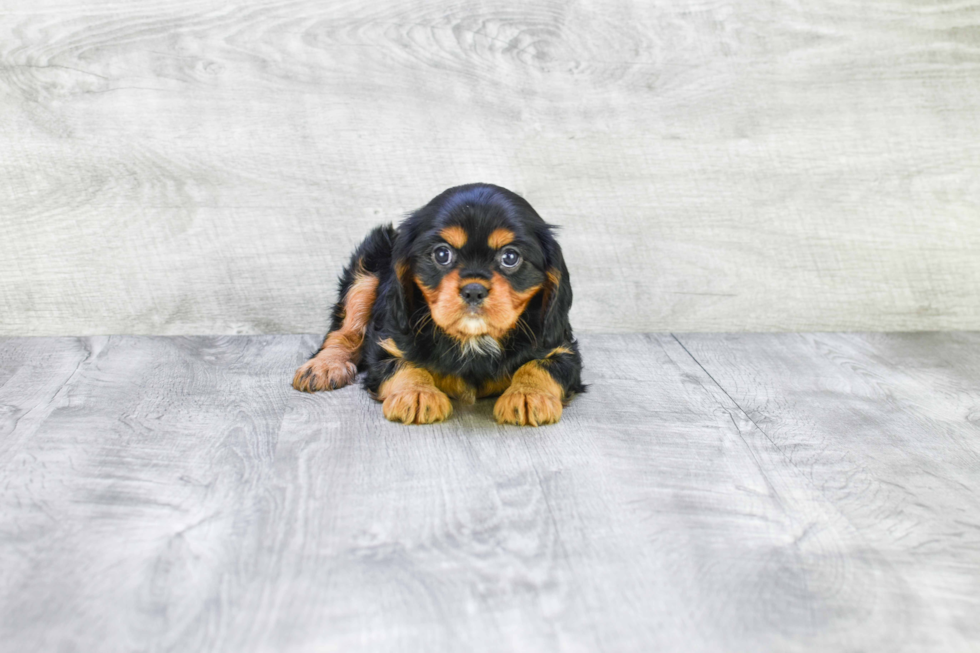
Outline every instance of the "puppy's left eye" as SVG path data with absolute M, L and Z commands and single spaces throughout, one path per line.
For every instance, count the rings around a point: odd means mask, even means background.
M 453 259 L 453 252 L 447 245 L 439 245 L 433 252 L 433 258 L 438 265 L 443 266 L 449 265 Z
M 520 254 L 516 249 L 508 248 L 502 252 L 500 260 L 502 266 L 506 268 L 515 268 L 520 264 L 521 260 Z

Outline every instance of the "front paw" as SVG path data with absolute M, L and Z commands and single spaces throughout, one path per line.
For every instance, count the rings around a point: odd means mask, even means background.
M 551 394 L 529 389 L 516 388 L 512 386 L 496 401 L 494 408 L 494 416 L 498 423 L 507 424 L 536 426 L 555 423 L 560 420 L 562 412 L 562 403 L 559 397 Z
M 312 392 L 337 389 L 348 385 L 355 379 L 357 372 L 356 366 L 347 356 L 326 354 L 322 352 L 315 357 L 305 363 L 296 371 L 292 384 L 295 389 L 306 392 Z
M 440 390 L 433 388 L 408 389 L 404 391 L 388 394 L 383 401 L 383 414 L 388 420 L 410 424 L 429 424 L 442 421 L 449 417 L 452 412 L 452 405 L 448 396 Z

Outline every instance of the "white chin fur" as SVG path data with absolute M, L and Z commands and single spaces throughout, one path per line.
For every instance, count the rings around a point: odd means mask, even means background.
M 479 335 L 461 341 L 461 348 L 463 353 L 467 355 L 489 355 L 495 357 L 501 355 L 502 351 L 499 342 L 489 335 Z
M 459 320 L 458 327 L 459 331 L 470 336 L 480 336 L 487 333 L 487 326 L 485 321 L 482 317 L 468 316 Z

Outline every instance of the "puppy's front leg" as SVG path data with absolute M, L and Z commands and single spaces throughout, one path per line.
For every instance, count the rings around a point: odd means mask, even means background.
M 372 306 L 377 296 L 378 276 L 364 271 L 362 262 L 359 258 L 346 270 L 341 286 L 342 299 L 334 308 L 334 322 L 332 330 L 326 336 L 318 352 L 299 368 L 295 373 L 292 384 L 295 389 L 307 392 L 336 389 L 347 385 L 355 379 L 366 330 L 371 318 Z
M 547 370 L 551 362 L 546 359 L 531 361 L 520 367 L 514 374 L 510 385 L 499 398 L 494 407 L 494 416 L 499 423 L 536 426 L 558 422 L 562 414 L 562 402 L 565 393 L 562 387 Z
M 521 366 L 513 375 L 510 385 L 495 403 L 494 416 L 499 423 L 536 426 L 558 422 L 562 416 L 563 405 L 576 394 L 585 390 L 580 380 L 581 358 L 576 344 L 572 342 L 553 348 L 544 355 Z
M 388 420 L 401 422 L 405 424 L 428 424 L 442 421 L 452 414 L 452 405 L 448 396 L 436 387 L 433 376 L 426 370 L 415 366 L 407 362 L 401 362 L 390 377 L 381 383 L 378 389 L 377 398 L 383 402 L 383 414 Z

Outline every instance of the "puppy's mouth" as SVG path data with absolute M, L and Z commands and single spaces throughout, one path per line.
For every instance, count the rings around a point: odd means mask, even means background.
M 468 307 L 454 325 L 452 334 L 457 340 L 463 355 L 470 356 L 482 356 L 499 357 L 502 352 L 500 342 L 490 334 L 493 330 L 482 307 Z
M 482 310 L 471 306 L 457 322 L 456 327 L 460 334 L 467 336 L 478 336 L 487 334 L 489 331 L 489 326 Z

